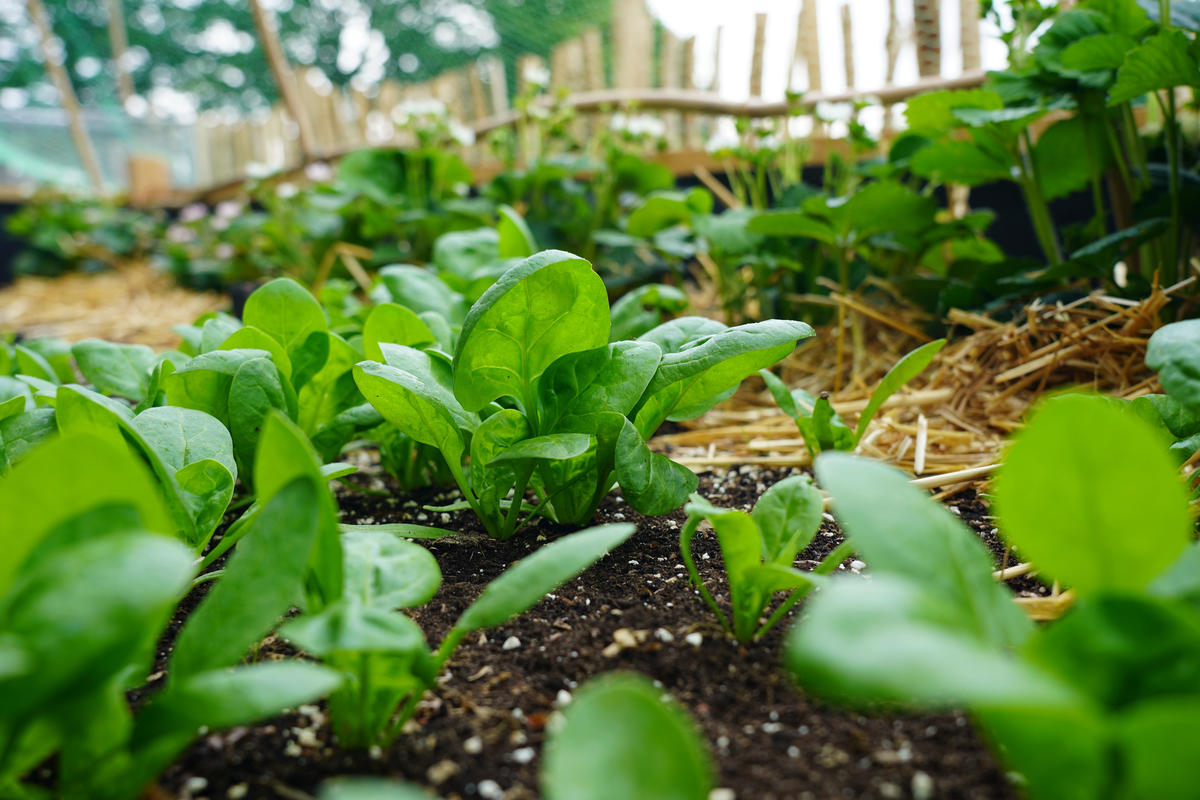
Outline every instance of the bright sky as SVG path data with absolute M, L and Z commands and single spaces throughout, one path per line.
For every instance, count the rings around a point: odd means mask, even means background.
M 749 96 L 749 66 L 752 58 L 755 12 L 767 12 L 763 91 L 766 98 L 783 98 L 795 39 L 801 0 L 646 0 L 653 14 L 681 38 L 696 36 L 697 85 L 706 86 L 712 74 L 714 31 L 721 26 L 720 93 L 733 99 L 743 99 Z M 888 21 L 886 0 L 817 0 L 823 89 L 833 92 L 846 87 L 843 54 L 840 9 L 843 4 L 850 6 L 855 43 L 856 88 L 871 89 L 885 84 L 885 43 Z M 959 0 L 943 0 L 941 22 L 944 74 L 957 76 L 961 71 Z M 903 0 L 898 5 L 903 46 L 897 67 L 896 82 L 902 84 L 917 80 L 916 50 L 911 41 L 913 3 Z M 1005 47 L 986 26 L 983 31 L 982 59 L 984 68 L 997 69 L 1005 66 Z M 802 70 L 799 87 L 805 86 Z

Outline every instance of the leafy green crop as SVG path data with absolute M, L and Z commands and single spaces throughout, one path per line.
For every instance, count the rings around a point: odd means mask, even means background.
M 872 394 L 860 415 L 855 430 L 848 428 L 835 411 L 824 393 L 816 399 L 804 389 L 795 389 L 789 392 L 783 381 L 765 368 L 760 373 L 778 406 L 795 421 L 812 457 L 826 450 L 853 450 L 862 438 L 875 414 L 887 399 L 926 368 L 945 344 L 944 338 L 920 346 L 903 356 L 884 376 Z
M 689 518 L 681 533 L 680 546 L 690 578 L 725 630 L 744 643 L 760 638 L 820 581 L 819 576 L 834 570 L 851 552 L 846 544 L 835 548 L 812 573 L 799 570 L 793 566 L 797 554 L 811 543 L 822 521 L 823 498 L 807 476 L 794 476 L 778 482 L 760 497 L 751 513 L 713 506 L 696 494 L 685 508 Z M 720 544 L 731 596 L 732 625 L 703 583 L 696 569 L 691 550 L 692 541 L 703 519 L 711 524 Z M 765 622 L 761 619 L 774 594 L 788 590 L 789 596 Z
M 832 579 L 788 637 L 786 661 L 807 688 L 850 703 L 885 701 L 924 707 L 968 706 L 1010 767 L 1021 774 L 1033 798 L 1188 798 L 1195 795 L 1200 736 L 1200 571 L 1186 491 L 1156 432 L 1118 403 L 1099 397 L 1067 395 L 1046 402 L 1011 446 L 993 490 L 1000 529 L 1043 574 L 1070 585 L 1079 601 L 1061 620 L 1036 630 L 993 576 L 990 556 L 970 529 L 888 467 L 841 454 L 821 455 L 816 470 L 852 543 L 871 567 L 871 579 Z
M 442 578 L 437 563 L 426 549 L 382 531 L 357 530 L 342 535 L 345 571 L 342 597 L 319 612 L 294 619 L 281 628 L 282 635 L 345 676 L 343 686 L 328 699 L 338 740 L 348 748 L 387 744 L 394 740 L 463 638 L 476 631 L 499 625 L 537 603 L 544 595 L 574 577 L 634 533 L 633 524 L 598 526 L 566 536 L 529 555 L 491 582 L 459 618 L 435 653 L 431 651 L 419 626 L 399 611 L 426 603 L 436 592 Z
M 196 566 L 193 553 L 170 535 L 174 530 L 154 477 L 129 447 L 96 428 L 98 433 L 69 431 L 36 449 L 0 481 L 0 513 L 7 542 L 0 571 L 0 792 L 5 796 L 41 796 L 21 783 L 22 778 L 51 755 L 57 754 L 57 796 L 102 800 L 133 798 L 205 728 L 218 729 L 248 723 L 331 692 L 341 681 L 336 671 L 306 663 L 266 663 L 232 668 L 301 595 L 306 584 L 317 586 L 329 560 L 312 558 L 328 535 L 337 535 L 327 489 L 314 463 L 306 473 L 262 493 L 263 510 L 217 584 L 183 626 L 170 660 L 167 682 L 135 716 L 128 706 L 125 692 L 145 681 L 170 614 L 191 584 Z M 304 443 L 298 431 L 264 433 L 264 452 L 276 436 Z M 259 462 L 269 464 L 274 456 L 260 452 Z
M 663 513 L 679 506 L 697 484 L 693 473 L 646 448 L 645 440 L 666 420 L 696 417 L 729 395 L 746 375 L 778 361 L 813 331 L 804 323 L 774 320 L 731 328 L 709 320 L 686 317 L 662 324 L 636 340 L 609 343 L 610 315 L 604 286 L 587 261 L 560 251 L 545 251 L 523 261 L 510 269 L 470 308 L 451 358 L 444 353 L 380 343 L 384 363 L 364 361 L 353 372 L 363 394 L 382 416 L 415 441 L 439 449 L 471 509 L 494 537 L 509 538 L 536 513 L 574 524 L 586 524 L 616 478 L 632 506 L 645 513 Z M 529 507 L 523 500 L 530 487 L 539 495 L 537 504 Z
M 1157 371 L 1165 394 L 1150 394 L 1133 399 L 1130 404 L 1134 411 L 1163 432 L 1179 462 L 1185 462 L 1200 449 L 1200 324 L 1194 319 L 1165 325 L 1151 336 L 1147 346 L 1146 365 Z
M 593 679 L 581 687 L 563 713 L 563 721 L 549 730 L 541 774 L 541 787 L 546 800 L 601 800 L 612 797 L 653 798 L 664 800 L 705 800 L 711 791 L 713 771 L 706 748 L 691 719 L 647 679 L 634 673 L 611 673 Z

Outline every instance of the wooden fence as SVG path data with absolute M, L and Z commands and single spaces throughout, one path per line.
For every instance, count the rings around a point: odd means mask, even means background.
M 526 112 L 512 108 L 504 64 L 494 55 L 414 85 L 387 80 L 372 93 L 334 87 L 318 69 L 293 71 L 278 58 L 273 64 L 285 101 L 270 110 L 232 121 L 215 112 L 203 115 L 196 128 L 195 167 L 199 185 L 212 187 L 231 184 L 256 174 L 272 173 L 340 155 L 363 146 L 411 145 L 412 134 L 397 122 L 406 111 L 435 100 L 479 139 L 499 127 L 518 124 Z M 533 94 L 526 82 L 539 73 L 546 79 L 542 105 L 555 98 L 584 116 L 629 109 L 660 114 L 666 143 L 676 162 L 691 163 L 679 153 L 693 153 L 702 162 L 704 143 L 718 116 L 785 117 L 796 109 L 796 104 L 762 101 L 767 14 L 756 14 L 749 72 L 750 100 L 739 103 L 717 95 L 721 30 L 717 30 L 712 85 L 695 87 L 696 55 L 695 39 L 680 39 L 654 21 L 643 0 L 614 0 L 610 31 L 590 29 L 556 46 L 547 61 L 533 54 L 517 57 L 518 94 Z M 978 0 L 912 0 L 913 26 L 902 32 L 896 0 L 886 0 L 889 16 L 884 87 L 860 87 L 855 83 L 854 28 L 849 5 L 841 4 L 842 42 L 817 37 L 817 0 L 802 0 L 795 24 L 795 41 L 789 67 L 789 85 L 805 87 L 799 106 L 865 97 L 887 106 L 929 88 L 973 86 L 981 82 Z M 959 76 L 943 79 L 940 11 L 950 3 L 958 4 L 963 71 Z M 842 48 L 849 90 L 829 93 L 822 91 L 821 46 Z M 891 86 L 904 39 L 916 44 L 920 81 L 905 86 Z M 488 150 L 480 144 L 464 149 L 469 163 L 487 174 Z M 267 20 L 258 32 L 267 43 L 273 35 Z

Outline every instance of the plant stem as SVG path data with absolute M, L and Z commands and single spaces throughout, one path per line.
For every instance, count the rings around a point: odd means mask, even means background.
M 797 603 L 811 592 L 814 586 L 810 584 L 798 588 L 790 594 L 769 618 L 755 633 L 752 639 L 757 641 L 784 617 Z M 823 575 L 834 571 L 847 557 L 853 553 L 853 548 L 848 541 L 843 541 L 819 563 L 812 573 Z
M 1018 149 L 1017 156 L 1020 175 L 1019 183 L 1024 194 L 1036 235 L 1048 261 L 1052 266 L 1063 262 L 1052 218 L 1041 190 L 1038 172 L 1033 155 L 1033 143 L 1027 128 L 1021 134 L 1025 149 Z
M 1179 280 L 1179 250 L 1181 226 L 1180 217 L 1180 180 L 1181 166 L 1179 130 L 1175 95 L 1173 89 L 1166 89 L 1167 99 L 1165 105 L 1159 93 L 1154 93 L 1164 111 L 1164 137 L 1168 158 L 1168 176 L 1170 211 L 1170 223 L 1163 281 L 1167 286 L 1173 284 Z M 1164 0 L 1160 0 L 1160 13 L 1164 22 L 1169 19 L 1169 4 Z
M 682 556 L 691 581 L 696 586 L 705 602 L 712 610 L 717 617 L 723 629 L 732 636 L 733 630 L 728 620 L 704 585 L 696 568 L 691 551 L 691 543 L 701 521 L 701 517 L 690 517 L 681 532 L 680 544 Z

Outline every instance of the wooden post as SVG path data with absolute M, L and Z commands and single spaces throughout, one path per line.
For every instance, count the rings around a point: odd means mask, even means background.
M 680 89 L 683 85 L 683 52 L 682 41 L 665 28 L 662 33 L 659 72 L 659 84 L 661 88 Z M 665 112 L 663 116 L 666 141 L 671 148 L 677 149 L 681 146 L 682 132 L 682 124 L 681 115 L 677 112 Z
M 128 60 L 126 54 L 128 47 L 127 34 L 123 9 L 121 0 L 107 0 L 108 16 L 107 24 L 111 53 L 116 74 L 118 95 L 124 107 L 134 95 L 133 83 L 128 67 Z
M 852 89 L 856 87 L 853 30 L 851 12 L 848 3 L 843 2 L 841 6 L 841 20 L 843 44 L 844 67 L 845 71 L 847 88 Z
M 589 28 L 581 34 L 584 55 L 585 69 L 585 87 L 589 90 L 606 89 L 607 83 L 604 70 L 603 51 L 603 41 L 601 31 L 596 28 Z
M 614 78 L 614 88 L 644 88 L 650 86 L 652 60 L 650 55 L 653 51 L 653 24 L 644 0 L 613 0 L 612 27 Z
M 755 15 L 755 29 L 750 78 L 750 97 L 762 97 L 763 66 L 765 45 L 765 34 L 767 19 L 767 13 L 760 12 Z
M 918 61 L 918 72 L 921 77 L 937 76 L 941 74 L 940 13 L 940 0 L 913 0 L 914 33 L 916 41 Z
M 709 88 L 709 91 L 715 94 L 719 92 L 720 86 L 720 57 L 723 26 L 718 26 L 715 32 L 712 67 L 712 77 Z
M 497 57 L 489 57 L 481 63 L 484 68 L 484 75 L 488 86 L 491 102 L 492 114 L 498 114 L 509 108 L 509 104 L 506 72 L 502 60 Z
M 689 37 L 683 44 L 682 86 L 686 89 L 695 89 L 695 37 Z M 683 134 L 684 140 L 683 144 L 685 148 L 696 149 L 702 147 L 702 141 L 699 122 L 697 115 L 686 113 L 682 115 Z
M 960 21 L 962 64 L 963 72 L 973 71 L 981 68 L 980 6 L 978 0 L 960 0 Z M 1069 5 L 1063 2 L 1063 6 Z
M 885 43 L 886 58 L 885 67 L 885 85 L 891 86 L 895 79 L 895 73 L 899 58 L 900 46 L 900 25 L 897 7 L 897 0 L 888 0 L 888 9 L 889 17 Z M 893 113 L 893 104 L 884 104 L 883 135 L 881 145 L 889 139 L 894 130 Z M 979 0 L 969 0 L 976 4 Z
M 66 59 L 62 41 L 54 36 L 46 10 L 41 0 L 27 0 L 27 8 L 40 36 L 40 47 L 46 70 L 57 91 L 63 108 L 67 116 L 69 127 L 74 144 L 93 190 L 98 194 L 103 191 L 103 180 L 95 150 L 84 125 L 79 104 L 68 75 L 63 65 Z
M 820 51 L 818 32 L 817 0 L 803 0 L 799 20 L 799 30 L 797 47 L 802 49 L 808 80 L 807 90 L 811 92 L 820 91 L 823 85 L 821 72 Z
M 298 127 L 298 133 L 301 158 L 306 161 L 317 156 L 316 145 L 311 127 L 298 93 L 295 78 L 288 65 L 279 42 L 274 23 L 268 12 L 261 4 L 260 0 L 248 0 L 257 31 L 278 89 L 290 114 Z

